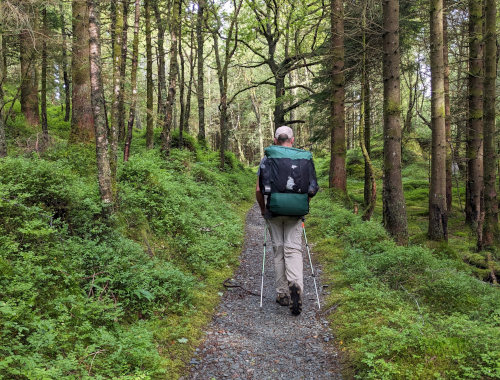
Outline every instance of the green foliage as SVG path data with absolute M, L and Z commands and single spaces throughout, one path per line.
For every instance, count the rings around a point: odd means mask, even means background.
M 112 218 L 106 218 L 102 211 L 95 175 L 95 153 L 91 147 L 57 144 L 40 158 L 36 155 L 28 157 L 10 157 L 0 160 L 0 326 L 0 378 L 116 378 L 127 375 L 136 378 L 165 378 L 169 361 L 159 355 L 157 336 L 158 320 L 165 319 L 175 335 L 176 316 L 196 309 L 200 292 L 206 288 L 205 279 L 216 268 L 225 268 L 234 261 L 234 249 L 242 240 L 242 224 L 238 214 L 229 204 L 248 200 L 255 177 L 239 167 L 224 173 L 217 169 L 216 153 L 173 149 L 170 161 L 162 160 L 158 151 L 141 152 L 132 156 L 127 164 L 120 168 L 119 185 L 119 209 Z
M 499 327 L 500 294 L 497 289 L 470 276 L 464 269 L 464 264 L 451 254 L 439 255 L 421 246 L 399 247 L 391 241 L 378 221 L 362 222 L 358 216 L 334 203 L 323 193 L 315 198 L 309 223 L 313 226 L 311 239 L 317 242 L 316 249 L 319 253 L 334 286 L 328 302 L 339 307 L 330 318 L 338 335 L 341 348 L 348 356 L 350 367 L 346 370 L 348 376 L 363 379 L 480 378 L 498 378 L 500 374 L 500 351 L 497 343 L 500 339 Z

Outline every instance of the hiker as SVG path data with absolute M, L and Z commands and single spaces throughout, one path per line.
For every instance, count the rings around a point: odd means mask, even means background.
M 256 198 L 270 233 L 274 252 L 275 278 L 277 295 L 276 302 L 283 306 L 290 306 L 292 314 L 297 315 L 302 312 L 303 277 L 302 242 L 302 217 L 309 212 L 309 202 L 319 189 L 311 153 L 304 150 L 293 148 L 294 140 L 293 130 L 287 126 L 281 126 L 275 132 L 274 145 L 266 148 L 265 155 L 262 159 L 257 173 Z

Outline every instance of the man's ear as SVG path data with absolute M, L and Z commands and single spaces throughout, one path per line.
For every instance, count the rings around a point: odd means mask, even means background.
M 273 141 L 274 141 L 274 145 L 278 145 L 278 142 L 276 138 L 274 138 Z
M 295 139 L 293 136 L 291 139 L 291 143 L 293 146 Z

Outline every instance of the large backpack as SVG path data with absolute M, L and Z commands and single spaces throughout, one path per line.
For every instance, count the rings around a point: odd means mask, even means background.
M 304 150 L 288 147 L 274 145 L 265 149 L 266 160 L 261 163 L 259 180 L 261 189 L 264 195 L 269 195 L 267 206 L 274 215 L 303 216 L 309 213 L 309 198 L 315 195 L 319 189 L 316 178 L 316 175 L 311 153 Z

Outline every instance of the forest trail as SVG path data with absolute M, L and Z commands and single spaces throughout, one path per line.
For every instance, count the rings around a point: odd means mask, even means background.
M 207 328 L 205 341 L 196 349 L 196 353 L 191 361 L 190 374 L 182 379 L 341 379 L 339 360 L 332 344 L 328 343 L 332 338 L 326 319 L 318 310 L 315 298 L 314 286 L 306 251 L 304 251 L 304 287 L 303 312 L 298 316 L 291 315 L 289 308 L 275 303 L 274 268 L 272 260 L 272 250 L 268 248 L 266 255 L 263 309 L 259 309 L 259 297 L 251 294 L 240 288 L 229 288 L 223 296 L 211 323 Z M 258 295 L 260 291 L 263 246 L 264 223 L 256 203 L 247 214 L 245 242 L 240 261 L 240 266 L 234 277 L 233 282 Z M 322 289 L 320 281 L 317 286 Z

